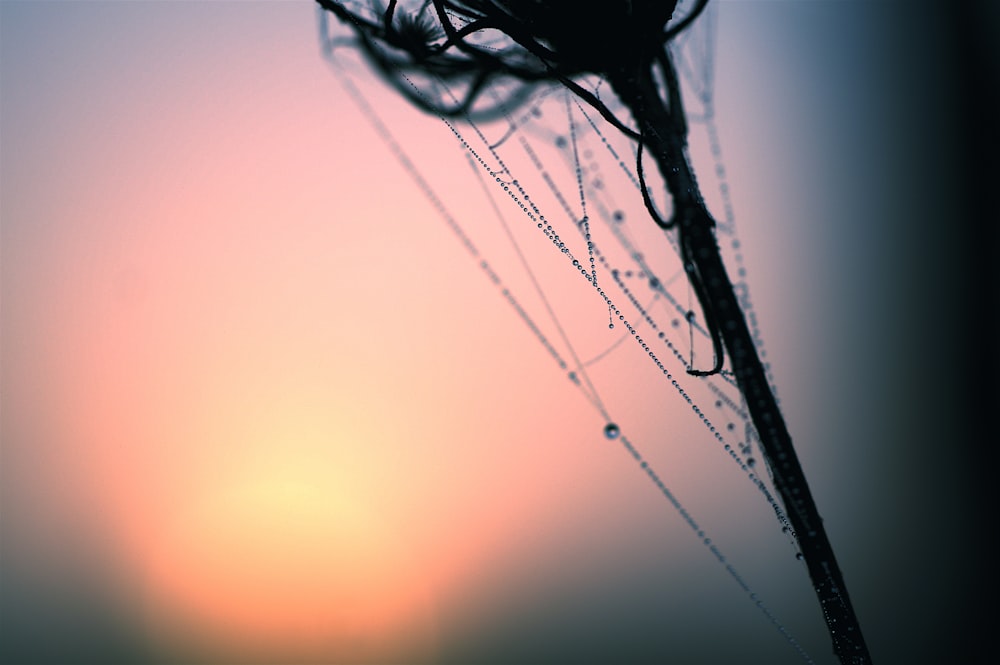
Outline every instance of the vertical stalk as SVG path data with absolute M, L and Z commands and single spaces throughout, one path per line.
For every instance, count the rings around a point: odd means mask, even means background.
M 679 103 L 679 90 L 669 57 L 665 56 L 659 61 L 666 83 L 666 101 L 662 98 L 654 76 L 652 63 L 648 62 L 632 71 L 611 72 L 607 77 L 615 93 L 629 109 L 673 199 L 674 217 L 683 259 L 709 324 L 718 329 L 738 385 L 760 439 L 764 455 L 785 508 L 819 601 L 833 644 L 834 652 L 844 665 L 868 665 L 871 660 L 844 581 L 782 415 L 772 391 L 719 251 L 714 232 L 715 222 L 704 203 L 686 153 L 686 126 L 683 109 Z

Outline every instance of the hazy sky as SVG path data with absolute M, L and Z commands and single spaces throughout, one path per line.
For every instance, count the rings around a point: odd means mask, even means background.
M 568 355 L 483 197 L 482 183 L 447 126 L 408 107 L 360 68 L 353 79 L 480 252 L 472 259 L 321 56 L 312 2 L 3 2 L 0 7 L 0 183 L 2 187 L 2 624 L 4 653 L 28 662 L 215 662 L 758 663 L 799 662 L 795 651 L 719 564 L 617 442 L 604 438 L 605 421 L 477 264 L 486 258 L 564 357 Z M 954 25 L 928 6 L 917 23 L 895 2 L 718 2 L 714 67 L 718 131 L 755 312 L 789 425 L 877 663 L 936 662 L 977 629 L 965 605 L 978 564 L 971 466 L 980 428 L 960 425 L 955 404 L 971 391 L 951 359 L 966 358 L 958 246 L 945 229 L 975 229 L 950 202 L 969 167 L 953 147 L 966 112 L 948 42 L 926 32 Z M 608 412 L 816 663 L 833 661 L 808 578 L 765 503 L 634 342 L 627 341 L 590 370 Z M 609 331 L 607 307 L 521 215 L 510 214 L 523 244 L 584 360 L 619 341 L 622 326 Z M 636 191 L 623 187 L 608 194 L 634 207 Z

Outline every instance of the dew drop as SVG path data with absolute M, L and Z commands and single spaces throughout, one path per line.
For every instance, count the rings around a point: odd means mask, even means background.
M 754 458 L 750 457 L 751 458 L 747 458 L 746 463 L 748 467 L 754 467 L 756 463 L 756 461 Z
M 620 435 L 620 430 L 618 426 L 614 423 L 608 423 L 604 429 L 604 433 L 607 438 L 611 440 L 615 439 Z
M 802 553 L 801 552 L 797 552 L 795 555 L 795 557 L 796 559 L 801 561 L 804 558 Z
M 558 136 L 555 140 L 555 145 L 560 148 L 562 148 L 566 146 L 567 142 L 566 138 L 562 136 Z
M 613 212 L 612 218 L 616 222 L 622 222 L 624 219 L 624 214 L 621 210 L 617 210 Z

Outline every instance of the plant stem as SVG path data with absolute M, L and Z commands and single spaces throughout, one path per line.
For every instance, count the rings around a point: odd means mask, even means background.
M 679 100 L 680 93 L 669 58 L 660 62 L 666 82 L 666 100 L 662 99 L 650 62 L 631 72 L 610 73 L 608 78 L 615 93 L 629 109 L 672 197 L 682 256 L 709 325 L 717 326 L 739 388 L 759 436 L 765 458 L 786 511 L 820 604 L 833 644 L 834 652 L 844 665 L 869 665 L 871 660 L 844 581 L 782 415 L 769 383 L 722 259 L 714 233 L 715 222 L 704 203 L 686 153 L 686 124 Z

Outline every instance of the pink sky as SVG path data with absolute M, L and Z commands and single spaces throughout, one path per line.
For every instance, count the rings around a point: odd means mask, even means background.
M 5 565 L 44 613 L 80 592 L 147 651 L 205 659 L 335 658 L 347 662 L 428 662 L 489 651 L 512 635 L 548 634 L 554 645 L 617 644 L 709 663 L 735 638 L 748 662 L 794 661 L 795 655 L 617 443 L 603 437 L 604 421 L 558 367 L 447 228 L 322 61 L 310 3 L 4 3 L 3 8 L 3 436 Z M 837 132 L 813 115 L 823 79 L 848 91 L 849 75 L 825 62 L 834 42 L 806 38 L 828 15 L 779 3 L 721 3 L 717 70 L 719 125 L 752 293 L 788 420 L 848 580 L 872 580 L 888 559 L 863 544 L 883 527 L 865 507 L 891 453 L 871 459 L 872 432 L 840 415 L 860 397 L 853 386 L 868 356 L 851 355 L 856 325 L 876 296 L 856 287 L 873 264 L 833 226 L 851 206 L 829 192 L 844 173 Z M 820 663 L 830 651 L 804 570 L 761 499 L 633 342 L 592 370 L 608 410 L 759 594 Z M 546 317 L 501 232 L 485 212 L 478 181 L 446 126 L 414 111 L 359 71 L 365 93 L 491 264 L 539 322 Z M 521 235 L 584 357 L 593 357 L 619 339 L 607 326 L 607 307 L 533 228 Z M 860 587 L 855 598 L 863 619 L 877 613 L 877 592 Z M 848 99 L 839 117 L 845 127 L 874 121 Z M 673 362 L 671 368 L 708 410 L 712 403 Z M 845 80 L 815 75 L 790 52 Z M 875 40 L 857 27 L 862 52 Z M 862 265 L 854 276 L 843 272 L 845 260 Z

